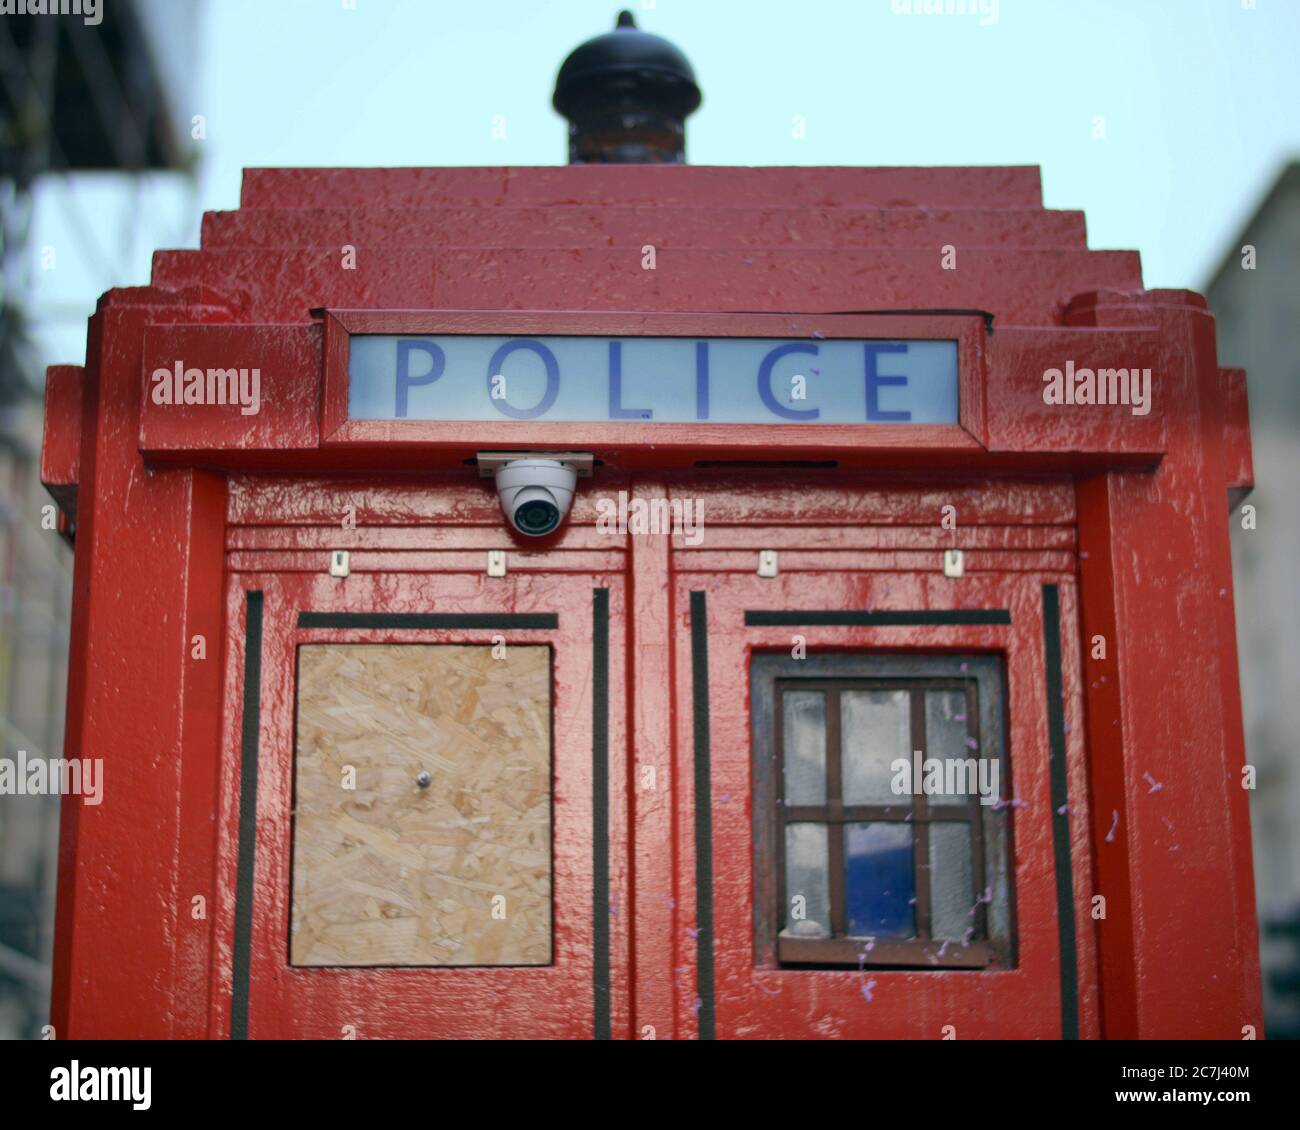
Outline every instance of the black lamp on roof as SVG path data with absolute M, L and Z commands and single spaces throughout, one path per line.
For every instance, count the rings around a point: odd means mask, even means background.
M 569 160 L 570 164 L 621 163 L 685 164 L 685 118 L 699 107 L 702 97 L 691 65 L 682 52 L 666 39 L 639 30 L 630 11 L 621 11 L 614 30 L 583 43 L 566 58 L 557 76 L 553 105 L 569 122 Z

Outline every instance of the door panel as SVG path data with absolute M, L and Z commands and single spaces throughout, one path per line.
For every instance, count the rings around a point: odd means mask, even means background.
M 548 965 L 551 959 L 551 650 L 543 645 L 325 644 L 299 647 L 293 817 L 290 964 L 296 966 L 457 966 Z
M 357 574 L 340 581 L 316 574 L 234 574 L 229 596 L 231 636 L 223 803 L 223 888 L 231 893 L 216 910 L 229 947 L 218 964 L 212 1022 L 218 1034 L 254 1038 L 584 1038 L 628 1032 L 627 933 L 609 907 L 627 902 L 624 712 L 609 705 L 625 701 L 623 583 L 620 575 Z
M 1048 1038 L 1099 1034 L 1094 945 L 1088 909 L 1092 889 L 1073 579 L 1061 574 L 984 574 L 951 581 L 938 574 L 806 572 L 774 578 L 701 572 L 677 575 L 673 597 L 686 622 L 677 642 L 678 743 L 684 752 L 675 781 L 679 823 L 695 835 L 683 838 L 677 871 L 696 880 L 682 885 L 674 966 L 690 971 L 696 991 L 680 995 L 678 1021 L 683 1030 L 708 1037 L 944 1038 Z M 772 795 L 757 787 L 750 670 L 756 655 L 790 655 L 803 647 L 808 657 L 994 655 L 1005 665 L 1008 775 L 1001 788 L 1013 850 L 1014 962 L 1003 968 L 792 967 L 759 939 L 762 922 L 776 912 L 770 848 L 757 831 Z

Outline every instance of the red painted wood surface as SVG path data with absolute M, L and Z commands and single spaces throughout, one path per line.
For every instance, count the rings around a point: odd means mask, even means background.
M 1225 418 L 1224 451 L 1231 508 L 1235 508 L 1254 486 L 1254 472 L 1250 433 L 1250 425 L 1246 375 L 1244 370 L 1237 368 L 1220 368 L 1219 373 Z
M 614 1035 L 689 1038 L 697 1032 L 689 592 L 708 592 L 718 1035 L 920 1036 L 1056 1036 L 1060 1026 L 1046 790 L 1041 583 L 1060 585 L 1082 1034 L 1238 1038 L 1246 1024 L 1260 1029 L 1259 981 L 1225 500 L 1250 482 L 1248 432 L 1240 380 L 1220 373 L 1204 300 L 1180 291 L 1143 291 L 1135 254 L 1086 251 L 1077 214 L 1042 211 L 1037 169 L 574 169 L 250 170 L 240 212 L 208 217 L 203 250 L 158 253 L 153 286 L 110 292 L 93 318 L 85 368 L 52 375 L 43 465 L 58 502 L 78 501 L 66 755 L 105 758 L 105 804 L 63 803 L 53 1019 L 61 1036 L 222 1037 L 227 1031 L 245 589 L 268 593 L 252 1035 L 330 1035 L 355 1022 L 363 1035 L 590 1035 L 589 645 L 591 588 L 611 589 L 611 905 Z M 557 650 L 557 965 L 532 980 L 519 971 L 304 971 L 283 966 L 293 603 L 318 608 L 560 608 Z M 1007 656 L 1013 778 L 1029 808 L 1016 811 L 1016 886 L 1022 962 L 1012 971 L 877 973 L 869 1002 L 858 974 L 767 969 L 753 963 L 747 663 L 755 648 L 788 646 L 788 631 L 743 628 L 745 607 L 958 608 L 1010 605 L 1012 628 L 809 629 L 815 648 L 986 648 Z M 360 429 L 359 442 L 324 445 L 324 308 L 447 311 L 530 311 L 536 317 L 784 314 L 801 326 L 837 311 L 988 313 L 974 389 L 981 413 L 966 445 L 940 446 L 903 428 L 855 452 L 835 430 L 743 455 L 718 429 L 698 428 L 676 454 L 653 448 L 655 434 L 589 437 L 600 464 L 557 537 L 528 545 L 505 530 L 492 486 L 464 464 L 486 437 Z M 206 366 L 262 365 L 269 394 L 253 425 L 204 410 L 161 413 L 143 397 L 151 365 L 192 357 Z M 1153 368 L 1153 412 L 1047 409 L 1041 372 L 1065 363 Z M 703 502 L 706 540 L 596 533 L 596 499 L 622 490 Z M 640 225 L 661 245 L 654 272 L 640 269 Z M 327 577 L 330 549 L 353 553 L 348 581 Z M 487 549 L 509 552 L 507 579 L 484 577 Z M 966 576 L 942 577 L 942 550 L 964 550 Z M 755 577 L 758 550 L 779 551 L 779 577 Z M 943 244 L 956 246 L 957 270 L 942 270 Z M 356 247 L 356 271 L 343 268 L 342 243 Z M 1088 914 L 1095 894 L 1106 897 L 1105 919 Z
M 580 204 L 685 205 L 855 207 L 945 206 L 950 207 L 1041 207 L 1041 178 L 1037 167 L 881 168 L 800 167 L 744 168 L 693 166 L 592 166 L 561 167 L 296 169 L 256 168 L 245 170 L 240 208 L 388 207 L 426 207 L 445 204 L 550 206 Z
M 488 580 L 479 568 L 436 580 L 408 574 L 352 575 L 342 582 L 328 577 L 241 573 L 230 576 L 226 611 L 229 624 L 240 627 L 247 589 L 264 593 L 254 932 L 249 999 L 249 1038 L 339 1039 L 351 1028 L 357 1038 L 589 1038 L 592 1030 L 593 929 L 591 752 L 592 748 L 592 588 L 611 588 L 611 701 L 627 701 L 622 658 L 626 627 L 621 572 L 585 571 L 582 576 L 532 575 Z M 287 963 L 291 861 L 297 646 L 320 642 L 494 645 L 496 637 L 510 645 L 549 644 L 553 662 L 553 821 L 552 838 L 553 962 L 547 967 L 485 968 L 292 968 Z M 221 762 L 221 803 L 217 842 L 217 955 L 209 1032 L 219 1036 L 229 1031 L 230 965 L 239 808 L 239 758 L 227 756 Z M 621 1036 L 629 1030 L 627 946 L 626 768 L 623 718 L 614 713 L 610 729 L 611 898 L 624 913 L 612 915 L 612 1025 Z M 558 630 L 331 630 L 297 628 L 298 611 L 369 612 L 379 608 L 395 612 L 558 612 Z M 225 750 L 238 751 L 243 683 L 242 632 L 233 631 L 225 688 Z
M 1165 416 L 1176 407 L 1160 367 L 1159 341 L 1151 328 L 1002 329 L 989 335 L 977 315 L 875 315 L 643 314 L 574 311 L 513 313 L 338 310 L 325 315 L 323 337 L 319 326 L 153 326 L 146 337 L 140 448 L 158 461 L 183 465 L 196 461 L 239 469 L 287 463 L 291 452 L 304 457 L 298 465 L 316 470 L 334 465 L 405 467 L 458 466 L 480 449 L 594 447 L 616 466 L 688 467 L 704 456 L 742 458 L 746 450 L 782 451 L 786 458 L 835 459 L 852 466 L 924 460 L 971 465 L 973 456 L 1032 455 L 1062 459 L 1096 455 L 1151 466 L 1164 451 Z M 353 333 L 484 333 L 763 337 L 949 339 L 959 341 L 962 425 L 760 425 L 423 421 L 348 419 L 348 340 Z M 262 409 L 251 419 L 220 405 L 158 404 L 149 393 L 153 375 L 183 361 L 185 366 L 253 369 L 262 372 Z M 1045 405 L 1043 372 L 1070 362 L 1080 368 L 1150 370 L 1150 401 L 1144 414 L 1125 404 L 1101 407 Z
M 704 310 L 783 313 L 932 310 L 982 310 L 1009 324 L 1051 324 L 1059 319 L 1072 295 L 1101 288 L 1140 289 L 1139 257 L 1133 252 L 983 248 L 958 249 L 958 269 L 944 270 L 942 242 L 930 248 L 838 248 L 833 255 L 818 250 L 666 248 L 657 255 L 655 270 L 643 269 L 641 249 L 452 248 L 427 250 L 359 247 L 353 270 L 343 267 L 343 249 L 159 251 L 154 256 L 154 284 L 171 289 L 200 288 L 221 294 L 239 321 L 292 323 L 310 320 L 310 310 L 320 307 L 393 309 L 416 308 L 523 310 L 541 308 L 667 311 Z M 926 289 L 925 303 L 915 301 L 918 283 Z
M 65 747 L 68 756 L 104 759 L 104 802 L 92 807 L 69 795 L 62 802 L 52 1021 L 57 1036 L 162 1038 L 202 1034 L 209 942 L 208 925 L 191 917 L 191 896 L 213 896 L 211 824 L 219 750 L 223 561 L 221 538 L 226 480 L 189 469 L 153 476 L 142 469 L 136 449 L 139 426 L 141 345 L 146 321 L 164 322 L 182 312 L 178 305 L 133 305 L 148 292 L 104 302 L 92 322 L 82 410 L 79 494 Z M 207 659 L 191 660 L 192 636 L 205 637 Z
M 44 425 L 41 455 L 41 480 L 69 519 L 75 520 L 77 491 L 80 474 L 82 396 L 84 373 L 81 366 L 57 365 L 48 367 L 46 377 Z
M 1224 494 L 1224 424 L 1211 322 L 1199 297 L 1162 292 L 1143 320 L 1155 316 L 1169 359 L 1167 369 L 1180 409 L 1172 415 L 1168 454 L 1152 476 L 1109 473 L 1079 483 L 1084 642 L 1103 636 L 1108 642 L 1107 659 L 1088 662 L 1088 711 L 1092 753 L 1095 850 L 1102 879 L 1115 878 L 1116 914 L 1102 924 L 1103 950 L 1112 965 L 1114 986 L 1105 993 L 1117 1035 L 1240 1039 L 1247 1025 L 1259 1029 L 1259 972 L 1246 791 L 1241 787 L 1244 756 L 1232 598 L 1232 580 Z M 1124 302 L 1103 297 L 1092 310 L 1082 306 L 1077 316 L 1113 326 L 1131 316 Z M 1189 901 L 1220 909 L 1192 922 Z
M 339 250 L 346 246 L 373 248 L 444 247 L 537 247 L 557 249 L 612 247 L 682 247 L 816 247 L 831 249 L 851 247 L 1007 247 L 1084 249 L 1086 237 L 1083 213 L 1032 208 L 910 207 L 830 208 L 668 206 L 662 203 L 647 207 L 598 204 L 493 208 L 491 224 L 484 222 L 483 206 L 428 208 L 365 207 L 361 208 L 250 209 L 205 214 L 202 229 L 202 247 L 212 249 L 321 247 Z
M 1073 624 L 1075 604 L 1069 573 L 990 574 L 955 582 L 932 567 L 869 577 L 847 568 L 774 578 L 679 576 L 674 587 L 679 702 L 691 702 L 689 591 L 707 592 L 712 755 L 715 962 L 718 1037 L 942 1039 L 948 1025 L 959 1039 L 1049 1039 L 1061 1036 L 1060 976 L 1051 833 L 1053 806 L 1049 787 L 1041 583 L 1063 584 L 1064 623 Z M 755 961 L 748 663 L 756 652 L 791 653 L 796 634 L 805 640 L 809 655 L 831 652 L 911 653 L 920 651 L 995 652 L 1005 657 L 1009 709 L 1009 795 L 1024 804 L 1013 815 L 1017 968 L 1001 971 L 788 970 Z M 1072 630 L 1065 636 L 1069 777 L 1081 1036 L 1096 1037 L 1101 1031 L 1093 924 L 1088 912 L 1092 891 L 1079 654 Z M 853 628 L 795 627 L 744 629 L 743 612 L 755 608 L 899 609 L 1008 608 L 1012 627 Z M 675 916 L 673 965 L 690 987 L 696 974 L 694 889 L 683 882 Z M 691 829 L 694 800 L 688 753 L 675 780 L 679 827 Z M 685 1036 L 695 1031 L 694 993 L 685 990 L 678 998 L 678 1031 Z M 691 713 L 678 710 L 677 750 L 691 750 Z M 689 840 L 679 848 L 678 875 L 694 875 L 695 854 Z

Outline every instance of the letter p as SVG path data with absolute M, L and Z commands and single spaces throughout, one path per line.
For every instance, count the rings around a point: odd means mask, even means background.
M 440 378 L 445 369 L 445 355 L 442 349 L 432 342 L 418 339 L 400 339 L 397 344 L 397 358 L 395 388 L 395 413 L 398 418 L 405 418 L 408 414 L 408 394 L 411 387 L 428 385 Z M 431 365 L 427 372 L 418 376 L 411 375 L 410 355 L 415 351 L 422 351 L 430 357 Z

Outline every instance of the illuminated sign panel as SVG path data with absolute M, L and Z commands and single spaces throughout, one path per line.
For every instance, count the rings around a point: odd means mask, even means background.
M 355 420 L 606 422 L 752 424 L 956 424 L 959 420 L 957 341 L 565 336 L 512 337 L 477 335 L 414 336 L 357 334 L 349 337 L 348 416 Z

